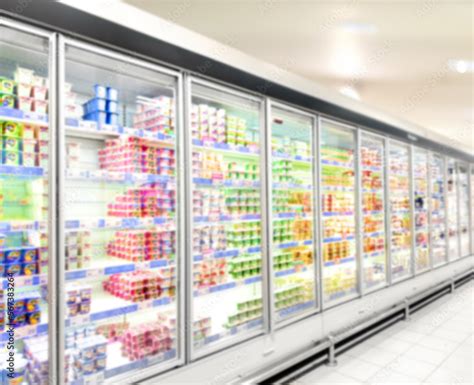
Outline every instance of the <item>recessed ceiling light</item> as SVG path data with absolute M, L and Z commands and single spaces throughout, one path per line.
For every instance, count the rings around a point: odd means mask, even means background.
M 378 30 L 376 26 L 374 24 L 358 22 L 346 22 L 342 24 L 342 30 L 346 32 L 354 33 L 367 34 L 372 34 L 377 32 Z
M 360 95 L 357 90 L 353 87 L 349 86 L 344 86 L 339 89 L 339 91 L 340 93 L 346 96 L 356 100 L 361 100 Z
M 448 65 L 451 70 L 458 73 L 463 74 L 467 72 L 474 72 L 474 63 L 473 61 L 461 60 L 449 60 Z

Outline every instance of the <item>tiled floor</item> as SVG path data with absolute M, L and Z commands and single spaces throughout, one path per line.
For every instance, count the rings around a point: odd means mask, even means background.
M 362 343 L 338 357 L 338 365 L 334 367 L 322 366 L 296 380 L 294 384 L 386 384 L 396 383 L 413 384 L 448 384 L 453 385 L 474 384 L 473 372 L 474 360 L 473 334 L 474 322 L 474 289 L 473 280 L 453 293 L 443 297 L 413 315 L 409 322 L 402 321 Z

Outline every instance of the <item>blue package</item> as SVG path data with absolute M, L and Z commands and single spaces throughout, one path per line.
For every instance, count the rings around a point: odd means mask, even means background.
M 113 101 L 117 101 L 118 99 L 118 91 L 115 89 L 111 87 L 107 87 L 107 99 Z
M 106 99 L 99 98 L 95 98 L 90 100 L 83 105 L 85 114 L 89 114 L 100 111 L 106 111 L 107 103 Z
M 99 85 L 96 84 L 94 87 L 95 95 L 98 98 L 103 98 L 103 99 L 107 98 L 107 91 L 106 87 Z
M 107 113 L 107 116 L 106 123 L 112 125 L 118 125 L 118 114 L 112 113 Z
M 96 121 L 99 124 L 103 124 L 107 123 L 107 115 L 105 112 L 97 111 L 99 112 L 95 112 L 84 115 L 84 120 Z
M 30 248 L 26 248 L 22 249 L 21 257 L 21 261 L 24 262 L 28 263 L 30 262 L 34 262 L 38 260 L 38 254 L 39 250 L 37 248 L 31 247 Z
M 118 111 L 118 103 L 115 101 L 107 101 L 106 106 L 106 111 L 109 113 L 117 113 Z

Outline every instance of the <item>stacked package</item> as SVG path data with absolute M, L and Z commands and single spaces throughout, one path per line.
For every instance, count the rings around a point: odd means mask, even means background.
M 27 360 L 27 384 L 46 385 L 50 384 L 48 371 L 49 367 L 48 361 L 49 357 L 48 352 L 48 336 L 46 335 L 24 339 L 24 354 Z
M 107 339 L 109 343 L 118 342 L 122 336 L 130 326 L 128 322 L 113 322 L 111 323 L 104 324 L 97 327 L 97 333 L 103 335 Z
M 0 277 L 3 276 L 7 277 L 11 275 L 16 276 L 29 276 L 39 274 L 39 261 L 40 251 L 38 248 L 27 246 L 21 246 L 23 247 L 11 248 L 7 248 L 0 250 Z
M 47 79 L 41 76 L 35 75 L 34 71 L 29 69 L 18 67 L 14 75 L 14 81 L 0 76 L 0 107 L 16 108 L 25 112 L 35 112 L 39 114 L 48 114 L 48 94 Z
M 193 152 L 192 156 L 193 158 L 192 164 L 193 176 L 197 178 L 201 178 L 210 179 L 217 181 L 222 181 L 224 178 L 224 174 L 223 170 L 225 165 L 224 163 L 223 156 L 219 154 L 199 152 Z
M 151 184 L 146 187 L 128 190 L 125 194 L 115 197 L 115 203 L 108 203 L 108 215 L 128 218 L 135 217 L 170 217 L 175 210 L 175 194 L 174 190 L 167 188 L 167 184 Z
M 96 333 L 93 327 L 81 327 L 73 331 L 68 332 L 66 336 L 66 341 L 65 370 L 68 384 L 80 379 L 85 379 L 84 383 L 90 383 L 86 381 L 89 375 L 91 379 L 97 379 L 99 374 L 103 374 L 106 368 L 107 358 L 107 339 L 101 335 Z
M 136 262 L 141 261 L 169 259 L 175 255 L 175 231 L 164 231 L 155 229 L 149 230 L 136 229 L 136 230 L 119 231 L 115 232 L 113 240 L 107 245 L 107 253 L 111 256 Z
M 100 168 L 113 171 L 145 173 L 171 176 L 175 174 L 175 153 L 174 149 L 159 147 L 151 141 L 146 139 L 134 137 L 122 137 L 117 139 L 111 139 L 106 141 L 106 147 L 99 150 L 99 160 Z
M 212 318 L 210 317 L 206 317 L 198 316 L 193 322 L 193 340 L 195 341 L 203 339 L 209 336 L 212 328 Z
M 147 271 L 136 271 L 128 273 L 123 273 L 111 275 L 108 279 L 103 281 L 104 290 L 117 297 L 134 302 L 141 302 L 146 300 L 159 298 L 163 292 L 163 278 L 161 274 L 157 272 Z
M 16 295 L 14 300 L 13 307 L 13 319 L 9 322 L 17 327 L 20 327 L 26 325 L 34 325 L 39 324 L 41 320 L 40 301 L 41 297 L 39 292 L 24 292 Z
M 133 127 L 136 128 L 171 136 L 174 135 L 175 126 L 174 99 L 164 96 L 151 99 L 142 97 L 138 97 L 136 113 L 133 118 Z
M 172 327 L 171 322 L 162 315 L 159 317 L 158 321 L 135 325 L 125 332 L 121 339 L 122 343 L 122 355 L 133 361 L 156 355 L 171 350 L 173 346 Z
M 222 191 L 216 190 L 193 190 L 193 211 L 195 216 L 208 216 L 224 214 L 223 213 L 225 209 L 225 204 L 224 195 Z
M 67 316 L 72 317 L 80 314 L 83 315 L 90 313 L 91 307 L 92 291 L 92 287 L 89 285 L 71 285 L 66 288 Z
M 65 252 L 66 262 L 65 266 L 66 270 L 82 269 L 90 266 L 91 258 L 91 246 L 90 235 L 91 235 L 89 231 L 74 231 L 65 233 Z
M 203 226 L 197 227 L 193 229 L 193 253 L 198 254 L 225 250 L 227 247 L 225 226 L 221 225 L 216 226 Z
M 84 114 L 83 119 L 97 122 L 100 125 L 105 124 L 118 125 L 118 113 L 119 109 L 118 104 L 118 91 L 111 87 L 107 87 L 99 85 L 94 85 L 94 97 L 88 101 L 83 105 Z
M 1 134 L 0 138 L 1 152 L 1 163 L 6 165 L 32 167 L 41 167 L 47 169 L 49 158 L 49 140 L 47 127 L 40 127 L 27 124 L 10 121 L 0 121 L 0 126 Z
M 227 263 L 225 257 L 220 259 L 211 259 L 203 261 L 195 265 L 193 273 L 194 277 L 194 284 L 195 288 L 203 288 L 210 287 L 227 282 Z

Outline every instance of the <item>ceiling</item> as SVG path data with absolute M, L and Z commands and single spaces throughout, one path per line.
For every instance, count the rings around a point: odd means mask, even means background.
M 280 1 L 276 0 L 242 1 L 221 0 L 215 1 L 193 0 L 163 1 L 128 0 L 124 2 L 235 48 L 257 58 L 276 65 L 337 91 L 344 88 L 357 93 L 363 103 L 446 136 L 452 146 L 461 143 L 474 151 L 474 72 L 458 73 L 447 64 L 453 60 L 474 61 L 474 1 L 364 1 L 360 0 L 330 1 Z

